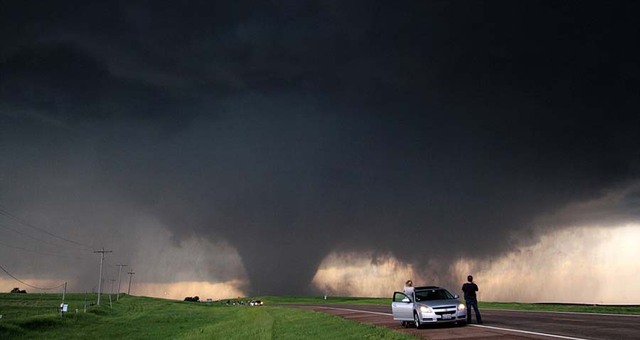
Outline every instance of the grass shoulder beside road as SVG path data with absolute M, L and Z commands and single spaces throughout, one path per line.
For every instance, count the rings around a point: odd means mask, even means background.
M 621 314 L 640 315 L 640 305 L 599 305 L 577 304 L 542 303 L 514 303 L 492 302 L 479 302 L 479 309 L 486 309 L 514 310 L 535 311 L 569 312 L 588 313 L 613 314 Z
M 355 297 L 327 297 L 326 299 L 322 296 L 261 296 L 253 299 L 256 300 L 260 300 L 268 305 L 305 304 L 317 305 L 328 304 L 358 304 L 381 305 L 390 305 L 392 299 L 388 298 L 377 298 Z
M 479 302 L 479 309 L 486 309 L 519 310 L 542 311 L 567 312 L 602 313 L 605 314 L 633 314 L 640 315 L 640 305 L 598 305 L 576 304 L 544 303 L 515 303 L 493 302 Z M 298 297 L 276 296 L 264 296 L 255 299 L 260 299 L 266 303 L 271 304 L 311 304 L 315 305 L 330 304 L 359 304 L 382 305 L 391 305 L 391 298 L 369 298 L 347 297 L 329 297 L 325 298 L 321 296 L 315 297 Z
M 272 339 L 328 338 L 361 339 L 415 339 L 410 336 L 379 327 L 346 320 L 336 316 L 309 311 L 276 306 L 250 307 L 246 305 L 228 305 L 224 303 L 199 303 L 130 296 L 121 296 L 120 301 L 111 303 L 103 294 L 100 306 L 90 304 L 84 313 L 85 301 L 95 301 L 95 294 L 69 294 L 65 300 L 69 305 L 69 311 L 61 317 L 58 312 L 61 300 L 60 294 L 0 294 L 0 338 L 18 339 L 23 338 L 67 339 L 104 338 L 148 339 L 165 338 L 178 339 L 182 338 L 197 339 Z

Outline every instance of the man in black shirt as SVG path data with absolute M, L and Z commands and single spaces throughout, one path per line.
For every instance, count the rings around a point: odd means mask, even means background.
M 463 284 L 462 289 L 464 293 L 464 298 L 466 303 L 467 311 L 467 323 L 471 323 L 471 308 L 473 307 L 476 316 L 476 320 L 478 324 L 482 324 L 482 321 L 480 313 L 478 309 L 476 292 L 478 291 L 478 286 L 473 282 L 473 278 L 470 274 L 467 278 L 468 282 Z

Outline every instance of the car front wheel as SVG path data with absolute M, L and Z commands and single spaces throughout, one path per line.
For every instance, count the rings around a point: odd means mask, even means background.
M 420 328 L 422 325 L 419 317 L 417 312 L 414 312 L 414 321 L 416 328 Z

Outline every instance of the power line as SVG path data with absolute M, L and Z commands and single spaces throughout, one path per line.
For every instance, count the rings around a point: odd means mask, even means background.
M 41 239 L 23 232 L 0 223 L 0 227 L 11 231 L 21 235 L 37 241 L 40 242 L 53 246 L 58 247 L 60 247 L 60 245 Z
M 59 253 L 45 252 L 40 251 L 26 248 L 20 247 L 13 245 L 0 241 L 0 245 L 4 247 L 6 247 L 25 251 L 39 254 L 43 255 L 59 257 L 64 258 L 72 258 L 78 260 L 86 260 L 83 258 L 77 257 L 66 254 L 64 255 Z
M 0 264 L 0 269 L 15 280 L 31 288 L 42 290 L 50 290 L 54 289 L 59 288 L 65 285 L 65 283 L 62 284 L 54 287 L 50 287 L 44 288 L 31 285 L 19 279 L 10 273 L 3 267 Z
M 3 215 L 23 225 L 39 231 L 44 233 L 52 237 L 74 244 L 83 248 L 88 251 L 93 249 L 89 246 L 80 242 L 75 241 L 55 234 L 44 229 L 34 225 L 24 220 L 17 216 L 12 214 L 5 210 L 0 207 L 0 215 Z
M 85 248 L 84 250 L 90 251 L 92 248 L 85 244 L 63 237 L 50 232 L 49 231 L 34 225 L 24 220 L 19 217 L 8 212 L 0 207 L 0 215 L 3 215 L 17 222 L 22 225 L 26 226 L 44 233 L 50 236 L 76 245 Z

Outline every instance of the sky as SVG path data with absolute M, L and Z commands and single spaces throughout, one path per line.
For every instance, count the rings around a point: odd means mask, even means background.
M 456 293 L 467 274 L 474 274 L 484 300 L 620 303 L 640 302 L 640 290 L 628 284 L 640 275 L 639 252 L 628 240 L 640 240 L 640 28 L 635 17 L 640 5 L 634 2 L 526 1 L 264 1 L 186 1 L 82 1 L 0 1 L 0 266 L 0 289 L 57 287 L 67 281 L 73 291 L 97 291 L 101 253 L 106 248 L 103 292 L 132 277 L 135 294 L 165 297 L 321 294 L 388 297 L 406 281 L 445 286 Z M 127 264 L 119 274 L 117 264 Z

